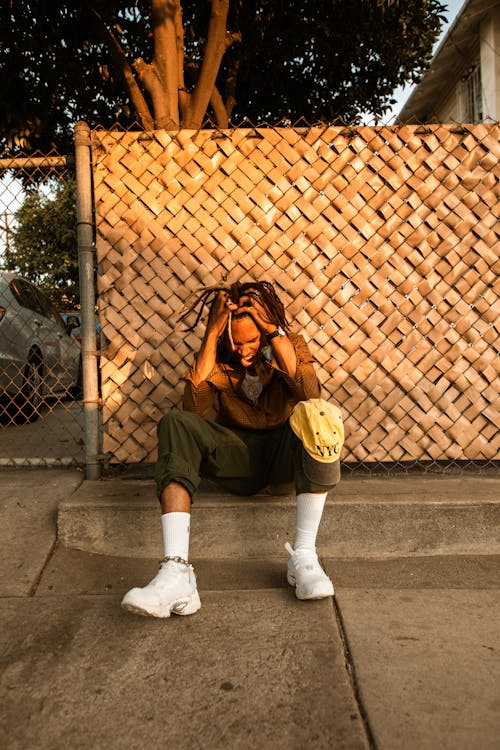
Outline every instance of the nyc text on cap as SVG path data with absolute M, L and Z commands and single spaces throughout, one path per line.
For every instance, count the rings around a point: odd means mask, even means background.
M 302 459 L 303 467 L 307 477 L 312 481 L 321 484 L 327 485 L 338 481 L 339 471 L 338 462 L 344 441 L 344 429 L 342 417 L 340 410 L 337 406 L 319 398 L 300 402 L 296 404 L 289 420 L 293 431 L 301 441 L 303 446 Z

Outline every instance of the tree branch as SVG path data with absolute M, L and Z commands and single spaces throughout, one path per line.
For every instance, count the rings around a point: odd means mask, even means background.
M 225 107 L 228 120 L 231 117 L 232 111 L 236 103 L 235 93 L 236 95 L 236 83 L 240 65 L 240 60 L 236 59 L 229 69 L 226 82 L 226 100 Z M 241 34 L 238 35 L 241 41 Z
M 228 122 L 228 118 L 226 110 L 222 97 L 220 93 L 215 86 L 210 97 L 210 104 L 214 112 L 216 122 L 218 127 L 222 129 L 227 129 L 229 125 Z
M 180 13 L 176 15 L 176 33 L 177 55 L 178 94 L 178 102 L 181 120 L 184 116 L 190 101 L 190 95 L 186 89 L 184 65 L 185 64 L 184 45 L 184 30 L 182 20 L 182 8 Z
M 193 92 L 182 123 L 183 127 L 196 129 L 201 127 L 201 123 L 214 89 L 215 82 L 223 55 L 228 45 L 226 28 L 229 0 L 211 0 L 211 13 L 204 56 L 198 81 Z
M 154 121 L 147 103 L 137 83 L 122 47 L 113 32 L 109 29 L 96 9 L 92 7 L 92 12 L 99 22 L 98 27 L 98 31 L 100 35 L 110 52 L 113 63 L 116 70 L 123 80 L 130 97 L 131 102 L 139 117 L 142 125 L 145 130 L 152 130 L 154 127 Z
M 154 45 L 153 64 L 163 89 L 163 102 L 157 101 L 157 93 L 154 101 L 155 119 L 158 126 L 167 127 L 162 122 L 170 122 L 178 127 L 179 121 L 179 111 L 178 100 L 179 78 L 178 68 L 179 62 L 178 37 L 179 30 L 182 26 L 182 13 L 180 0 L 152 0 L 152 20 Z M 158 117 L 157 106 L 161 112 Z

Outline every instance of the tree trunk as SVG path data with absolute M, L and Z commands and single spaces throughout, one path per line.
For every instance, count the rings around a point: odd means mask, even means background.
M 191 96 L 182 122 L 182 126 L 189 129 L 197 129 L 201 127 L 203 118 L 207 110 L 209 102 L 213 94 L 217 75 L 219 70 L 223 55 L 227 47 L 226 39 L 227 35 L 226 26 L 229 4 L 229 0 L 211 0 L 211 13 L 204 56 L 198 81 Z
M 115 68 L 123 78 L 132 103 L 145 129 L 158 128 L 172 130 L 181 128 L 196 129 L 201 128 L 210 102 L 218 127 L 228 128 L 228 117 L 234 103 L 233 95 L 225 104 L 215 84 L 225 50 L 234 42 L 241 39 L 240 33 L 229 33 L 226 28 L 229 0 L 211 0 L 211 12 L 204 55 L 197 82 L 192 92 L 186 91 L 184 79 L 184 33 L 182 21 L 181 0 L 151 0 L 153 43 L 153 55 L 150 64 L 140 57 L 130 66 L 116 36 L 107 28 L 98 13 L 94 10 L 102 25 L 101 36 L 106 40 Z M 151 108 L 138 86 L 138 80 L 150 96 Z

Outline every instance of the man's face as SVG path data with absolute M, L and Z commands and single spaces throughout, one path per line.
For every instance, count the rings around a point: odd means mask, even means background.
M 250 367 L 255 364 L 261 341 L 261 334 L 259 329 L 250 316 L 245 316 L 238 319 L 233 319 L 231 323 L 231 332 L 234 345 L 234 351 L 243 367 Z

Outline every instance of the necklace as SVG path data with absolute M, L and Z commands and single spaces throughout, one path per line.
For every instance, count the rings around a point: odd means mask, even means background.
M 246 370 L 245 375 L 242 384 L 242 390 L 246 397 L 256 405 L 259 397 L 263 389 L 262 384 L 258 375 L 252 375 Z

